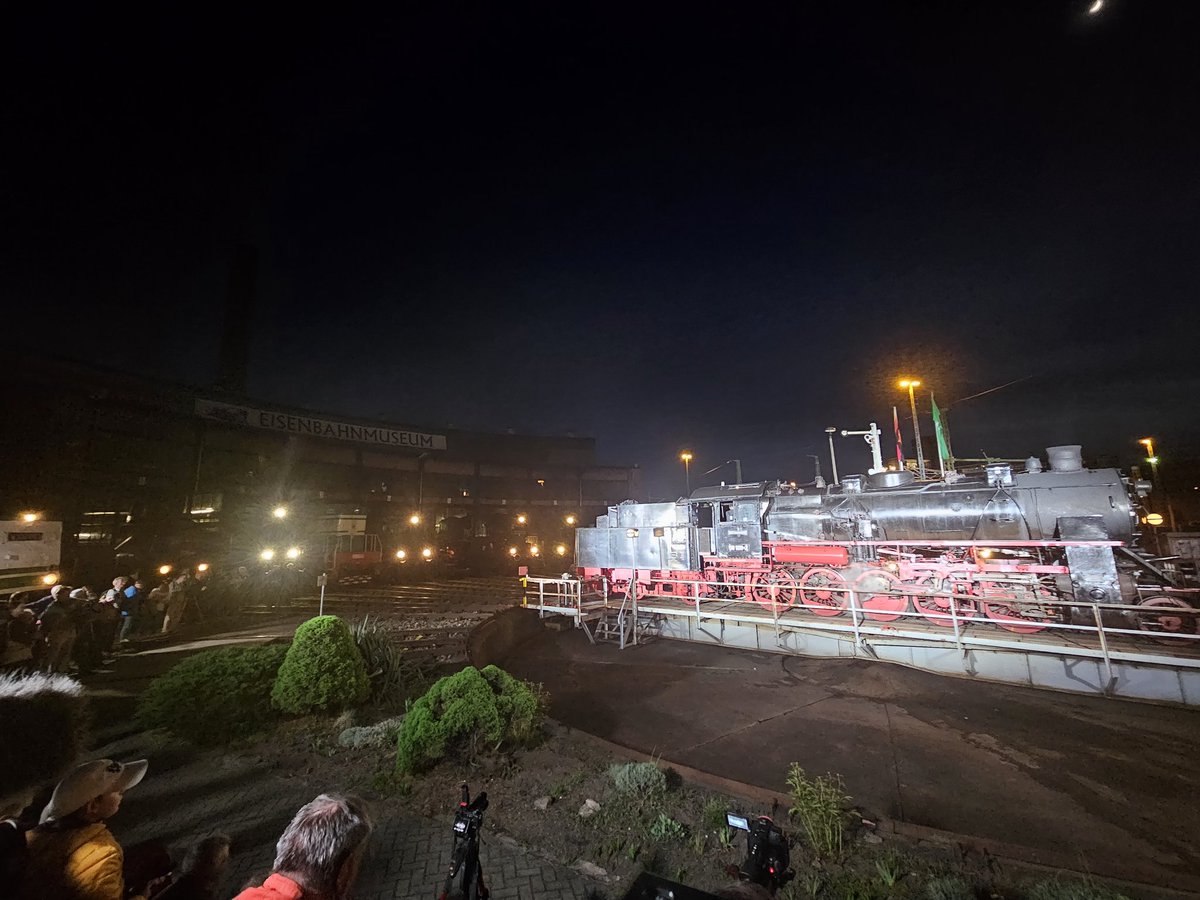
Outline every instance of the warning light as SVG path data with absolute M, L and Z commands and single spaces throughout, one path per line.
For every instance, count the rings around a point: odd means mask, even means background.
M 1158 513 L 1148 513 L 1143 520 L 1146 524 L 1156 527 L 1161 526 L 1164 522 L 1164 517 Z

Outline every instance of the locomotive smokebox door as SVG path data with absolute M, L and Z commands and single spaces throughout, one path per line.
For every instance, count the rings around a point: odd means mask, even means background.
M 1079 547 L 1067 546 L 1066 551 L 1074 599 L 1083 606 L 1071 607 L 1071 619 L 1074 624 L 1096 624 L 1091 603 L 1122 603 L 1113 549 L 1109 547 Z M 1058 519 L 1059 537 L 1065 541 L 1111 541 L 1101 516 L 1063 517 Z M 1102 621 L 1114 627 L 1130 627 L 1122 613 L 1117 610 L 1101 610 Z

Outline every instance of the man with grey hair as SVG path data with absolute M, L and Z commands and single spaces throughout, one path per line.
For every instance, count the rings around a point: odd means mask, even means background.
M 280 837 L 272 873 L 261 886 L 244 889 L 234 900 L 345 900 L 350 896 L 373 825 L 363 801 L 353 796 L 330 794 L 322 794 L 300 809 Z

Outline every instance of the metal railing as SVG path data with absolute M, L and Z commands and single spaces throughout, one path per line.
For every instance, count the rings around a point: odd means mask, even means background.
M 926 589 L 919 585 L 904 585 L 886 590 L 872 590 L 852 585 L 823 584 L 818 590 L 831 597 L 845 597 L 837 602 L 816 603 L 805 599 L 803 586 L 780 587 L 759 583 L 699 580 L 685 582 L 634 577 L 635 590 L 612 595 L 606 581 L 591 607 L 615 610 L 622 626 L 626 615 L 648 614 L 771 624 L 778 635 L 797 630 L 844 636 L 868 654 L 871 642 L 954 645 L 964 655 L 972 648 L 1058 654 L 1102 660 L 1111 681 L 1113 661 L 1200 668 L 1200 610 L 1185 605 L 1152 607 L 1115 603 L 1062 600 L 1043 595 L 1035 599 Z M 583 583 L 576 579 L 529 578 L 525 604 L 546 613 L 556 612 L 581 618 L 585 611 Z M 1180 630 L 1169 632 L 1138 627 L 1138 621 L 1151 623 L 1166 617 L 1179 621 Z M 972 584 L 1038 586 L 1037 580 L 1007 582 L 983 573 Z M 862 605 L 864 599 L 902 598 L 895 610 Z M 1187 596 L 1196 592 L 1185 589 L 1154 589 L 1169 597 Z M 621 597 L 620 610 L 611 607 L 616 595 Z M 914 599 L 924 599 L 924 609 L 915 608 Z M 789 603 L 778 598 L 790 594 L 796 599 Z M 1022 618 L 1020 610 L 1035 614 Z

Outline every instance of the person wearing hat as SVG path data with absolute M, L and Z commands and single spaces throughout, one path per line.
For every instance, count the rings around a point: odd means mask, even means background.
M 120 900 L 139 895 L 127 893 L 124 876 L 124 852 L 105 823 L 119 810 L 124 792 L 137 785 L 145 775 L 149 762 L 141 760 L 123 764 L 103 758 L 80 765 L 59 782 L 40 817 L 40 824 L 28 834 L 28 857 L 22 895 L 27 900 L 52 897 L 64 900 Z

